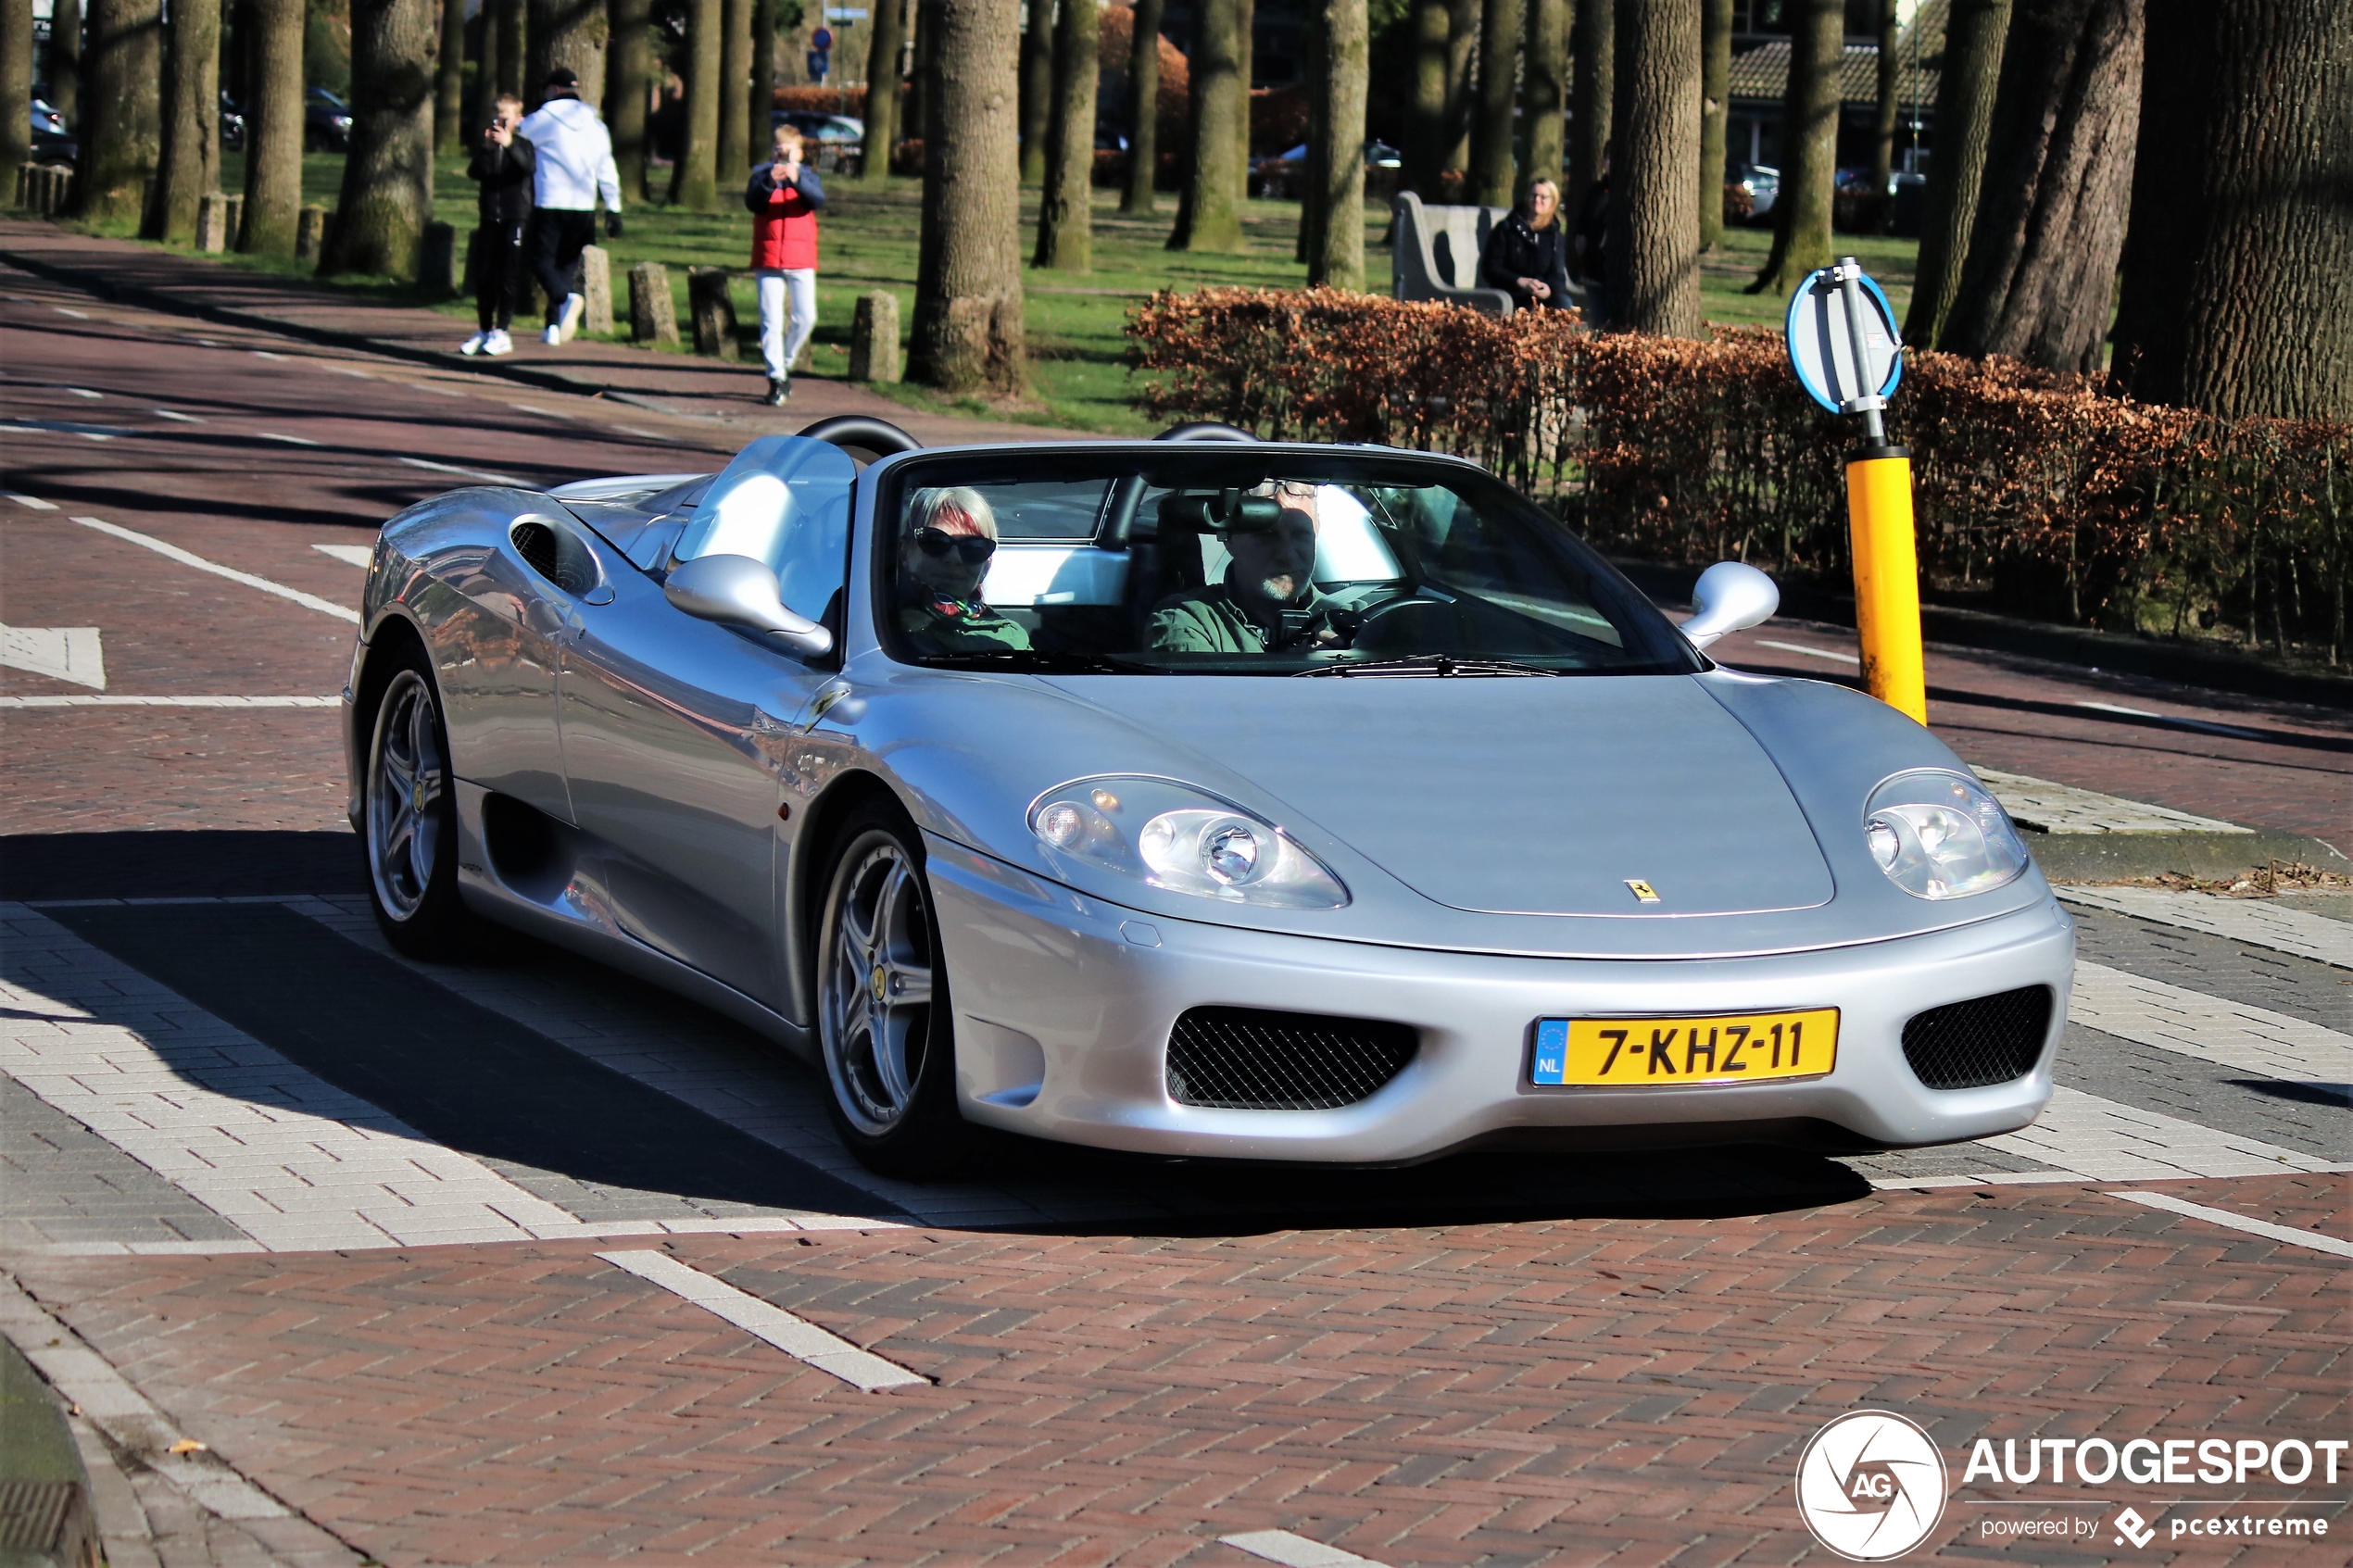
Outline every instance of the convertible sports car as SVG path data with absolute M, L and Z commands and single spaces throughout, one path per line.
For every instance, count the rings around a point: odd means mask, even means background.
M 1735 562 L 1711 567 L 1680 629 L 1549 514 L 1469 462 L 1386 448 L 1263 443 L 1211 426 L 1156 441 L 926 450 L 880 420 L 837 420 L 749 445 L 723 471 L 451 492 L 392 519 L 376 546 L 346 702 L 351 812 L 388 937 L 417 955 L 462 949 L 486 917 L 595 956 L 736 1016 L 823 1067 L 840 1135 L 875 1169 L 920 1176 L 951 1164 L 970 1124 L 1157 1155 L 1396 1163 L 1462 1149 L 1772 1142 L 1843 1151 L 1958 1141 L 2023 1127 L 2046 1102 L 2072 967 L 2073 932 L 1996 801 L 1927 730 L 1848 689 L 1718 668 L 1700 650 L 1778 608 L 1770 581 Z

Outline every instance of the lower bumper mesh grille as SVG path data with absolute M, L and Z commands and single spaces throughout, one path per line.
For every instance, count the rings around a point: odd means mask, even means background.
M 1418 1034 L 1409 1026 L 1381 1022 L 1226 1007 L 1190 1009 L 1177 1019 L 1169 1040 L 1166 1062 L 1167 1091 L 1177 1103 L 1211 1108 L 1266 1110 L 1328 1110 L 1358 1102 L 1376 1093 L 1403 1070 L 1418 1047 Z
M 1933 1089 L 1962 1089 L 2007 1083 L 2029 1073 L 2038 1058 L 2047 1032 L 2055 995 L 2049 987 L 2035 985 L 1932 1009 L 1914 1016 L 1904 1027 L 1902 1037 L 1906 1059 L 1922 1084 Z

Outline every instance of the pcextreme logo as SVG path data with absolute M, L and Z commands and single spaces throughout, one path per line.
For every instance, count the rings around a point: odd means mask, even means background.
M 1798 1509 L 1810 1532 L 1824 1548 L 1851 1562 L 1876 1562 L 1896 1559 L 1919 1545 L 1936 1528 L 1947 1500 L 1948 1476 L 1937 1446 L 1923 1428 L 1903 1416 L 1881 1411 L 1859 1411 L 1835 1419 L 1815 1435 L 1800 1457 L 1796 1486 Z

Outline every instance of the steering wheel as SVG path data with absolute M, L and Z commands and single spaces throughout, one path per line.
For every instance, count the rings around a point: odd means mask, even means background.
M 1419 653 L 1461 652 L 1460 624 L 1455 606 L 1445 601 L 1406 594 L 1362 610 L 1351 646 L 1353 652 L 1396 657 Z

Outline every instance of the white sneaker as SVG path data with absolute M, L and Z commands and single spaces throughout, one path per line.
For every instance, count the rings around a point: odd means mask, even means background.
M 558 323 L 547 326 L 542 335 L 544 344 L 548 346 L 558 346 L 564 341 L 562 328 Z
M 570 341 L 576 333 L 585 313 L 585 295 L 575 293 L 567 295 L 560 318 L 560 341 Z
M 513 352 L 513 343 L 509 332 L 502 329 L 495 329 L 485 336 L 480 352 L 486 357 L 501 357 Z
M 483 352 L 490 340 L 491 333 L 487 332 L 478 332 L 467 339 L 460 346 L 459 351 L 461 355 L 473 356 Z

